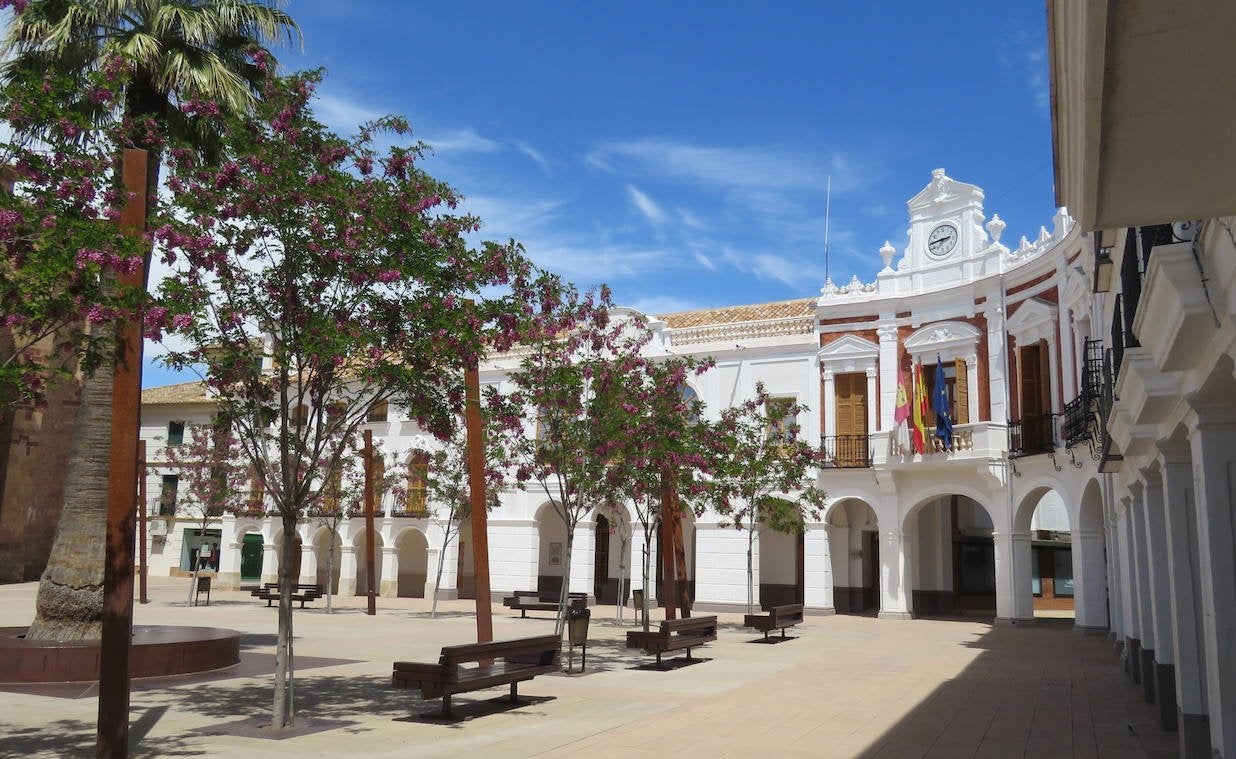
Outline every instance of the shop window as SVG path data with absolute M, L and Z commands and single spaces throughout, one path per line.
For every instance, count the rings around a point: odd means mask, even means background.
M 1042 573 L 1040 569 L 1041 553 L 1038 548 L 1032 548 L 1032 579 L 1031 583 L 1032 589 L 1032 594 L 1037 597 L 1042 597 Z
M 1071 550 L 1057 550 L 1053 552 L 1054 574 L 1054 595 L 1058 597 L 1074 597 L 1072 554 Z

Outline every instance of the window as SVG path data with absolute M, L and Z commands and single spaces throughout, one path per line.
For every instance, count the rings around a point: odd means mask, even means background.
M 416 514 L 422 514 L 426 512 L 427 498 L 427 489 L 430 457 L 427 452 L 418 450 L 412 453 L 409 460 L 407 478 L 406 512 Z
M 943 371 L 946 384 L 951 419 L 954 424 L 967 424 L 969 420 L 968 368 L 964 359 L 958 358 L 943 364 Z M 936 415 L 933 407 L 936 373 L 936 365 L 932 362 L 923 362 L 923 376 L 927 390 L 928 409 L 923 421 L 928 428 L 934 429 L 936 425 Z
M 168 423 L 167 440 L 167 445 L 179 445 L 183 444 L 185 428 L 185 421 L 171 421 Z
M 264 504 L 264 487 L 261 479 L 255 470 L 251 470 L 249 495 L 247 501 L 248 510 L 252 513 L 262 513 Z
M 766 418 L 766 433 L 768 441 L 775 444 L 792 443 L 797 437 L 797 426 L 796 415 L 791 412 L 796 400 L 794 397 L 774 397 L 768 399 L 765 404 Z
M 994 594 L 996 590 L 995 577 L 994 544 L 989 542 L 986 543 L 960 543 L 958 547 L 960 563 L 959 590 L 961 594 Z
M 1050 366 L 1047 340 L 1040 340 L 1035 344 L 1019 348 L 1017 355 L 1018 364 L 1017 375 L 1019 390 L 1022 450 L 1037 451 L 1055 447 L 1051 416 L 1051 385 L 1049 377 Z
M 327 514 L 333 514 L 338 512 L 342 498 L 342 486 L 341 467 L 336 467 L 331 472 L 323 489 L 322 496 L 322 511 Z
M 303 426 L 308 422 L 309 414 L 308 406 L 301 404 L 292 409 L 291 420 L 294 426 L 299 427 Z
M 177 501 L 178 479 L 178 475 L 163 475 L 159 503 L 159 515 L 164 516 L 174 516 L 176 511 Z
M 386 400 L 382 400 L 374 403 L 367 412 L 366 421 L 370 423 L 386 422 L 388 418 L 388 404 Z
M 1074 590 L 1072 556 L 1071 550 L 1054 550 L 1053 554 L 1054 572 L 1054 596 L 1059 597 L 1074 597 Z

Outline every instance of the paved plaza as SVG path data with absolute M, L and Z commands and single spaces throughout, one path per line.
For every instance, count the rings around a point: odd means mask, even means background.
M 132 700 L 134 756 L 307 757 L 317 756 L 400 757 L 691 757 L 1175 757 L 1175 734 L 1160 731 L 1140 689 L 1124 678 L 1107 638 L 1073 634 L 1070 620 L 1044 620 L 1030 628 L 994 628 L 980 620 L 891 620 L 849 616 L 813 617 L 791 631 L 792 640 L 770 646 L 751 642 L 760 636 L 741 627 L 741 615 L 722 613 L 718 641 L 696 652 L 708 661 L 664 672 L 635 669 L 648 659 L 626 649 L 613 607 L 594 607 L 586 675 L 541 676 L 519 688 L 528 703 L 513 710 L 501 702 L 504 688 L 456 696 L 457 722 L 435 720 L 438 702 L 421 702 L 414 692 L 389 687 L 392 660 L 436 661 L 441 646 L 468 642 L 476 636 L 470 601 L 442 602 L 435 620 L 422 599 L 380 599 L 377 617 L 364 615 L 364 598 L 343 598 L 335 614 L 325 614 L 323 602 L 295 614 L 298 714 L 311 732 L 278 740 L 236 734 L 270 713 L 275 613 L 243 592 L 215 592 L 211 606 L 183 607 L 188 579 L 152 579 L 150 604 L 136 608 L 136 623 L 218 626 L 243 631 L 241 665 L 219 673 L 136 682 Z M 92 684 L 0 688 L 0 757 L 93 757 L 96 692 Z M 26 625 L 33 614 L 36 583 L 0 586 L 0 625 Z M 493 609 L 496 639 L 552 633 L 552 619 L 520 619 L 501 606 Z

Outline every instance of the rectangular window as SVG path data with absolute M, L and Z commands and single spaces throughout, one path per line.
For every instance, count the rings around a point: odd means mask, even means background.
M 174 516 L 176 512 L 177 501 L 178 479 L 178 475 L 163 475 L 159 503 L 159 515 L 164 516 Z
M 796 437 L 796 415 L 790 412 L 796 401 L 796 397 L 774 397 L 767 400 L 765 405 L 766 417 L 766 431 L 767 439 L 770 443 L 781 444 L 793 442 Z
M 1074 597 L 1074 590 L 1072 556 L 1071 550 L 1058 549 L 1053 551 L 1054 567 L 1054 596 L 1059 597 Z
M 375 402 L 369 409 L 366 417 L 366 421 L 371 423 L 386 422 L 388 418 L 388 402 L 383 400 Z
M 929 364 L 923 363 L 923 376 L 926 388 L 927 408 L 924 417 L 924 424 L 928 428 L 929 434 L 933 434 L 936 426 L 936 416 L 933 403 L 935 389 L 936 367 L 934 363 Z M 943 365 L 943 370 L 950 413 L 950 419 L 955 423 L 965 423 L 959 421 L 958 410 L 958 371 L 956 362 Z
M 1051 414 L 1051 386 L 1049 374 L 1050 367 L 1046 340 L 1040 340 L 1036 344 L 1019 348 L 1017 355 L 1018 365 L 1017 376 L 1019 388 L 1018 397 L 1020 404 L 1021 436 L 1022 449 L 1026 451 L 1038 451 L 1053 448 L 1053 435 Z
M 1032 548 L 1032 558 L 1031 562 L 1032 568 L 1032 579 L 1031 583 L 1032 589 L 1032 594 L 1037 597 L 1042 597 L 1042 573 L 1040 569 L 1040 564 L 1042 557 L 1042 551 L 1038 548 Z
M 181 421 L 171 421 L 168 423 L 167 442 L 168 445 L 179 445 L 183 444 L 185 427 L 185 422 Z

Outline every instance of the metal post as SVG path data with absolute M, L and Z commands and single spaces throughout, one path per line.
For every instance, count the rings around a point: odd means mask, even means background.
M 139 551 L 140 562 L 139 591 L 140 604 L 145 604 L 149 602 L 147 591 L 148 568 L 147 563 L 147 537 L 146 478 L 147 474 L 146 465 L 146 441 L 139 441 L 138 458 L 138 488 L 137 511 L 139 523 L 139 538 L 140 542 Z
M 484 441 L 481 419 L 479 373 L 478 361 L 474 358 L 465 372 L 465 415 L 468 457 L 470 499 L 475 581 L 475 598 L 478 642 L 488 642 L 493 640 L 492 612 L 488 555 Z
M 138 319 L 117 327 L 116 363 L 113 384 L 104 583 L 104 604 L 102 617 L 96 755 L 110 759 L 127 757 L 130 695 L 129 660 L 132 629 L 135 514 L 142 363 L 142 329 Z M 123 184 L 128 196 L 120 218 L 120 227 L 137 233 L 145 226 L 147 155 L 143 150 L 125 149 L 122 168 Z M 144 286 L 147 267 L 144 263 L 133 272 L 117 278 L 121 286 Z
M 366 429 L 363 434 L 364 442 L 364 495 L 365 521 L 367 534 L 366 547 L 367 607 L 367 614 L 371 616 L 376 615 L 375 539 L 374 524 L 373 472 L 372 460 L 373 456 L 372 433 L 371 429 Z

